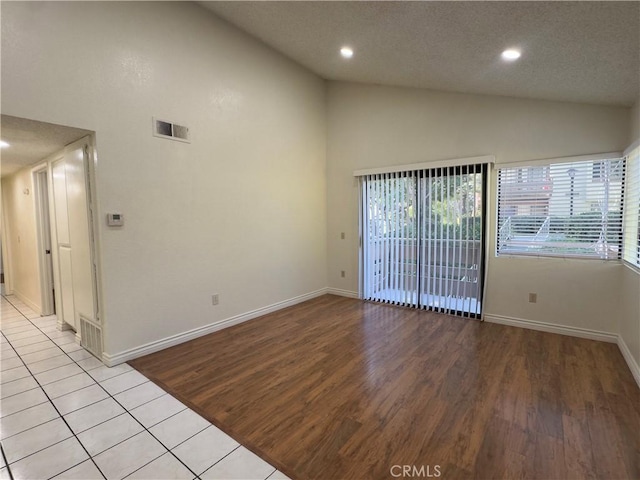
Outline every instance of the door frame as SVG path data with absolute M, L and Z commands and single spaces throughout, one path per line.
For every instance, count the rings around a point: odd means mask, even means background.
M 13 294 L 12 269 L 12 260 L 6 228 L 5 215 L 5 209 L 3 206 L 0 210 L 0 230 L 1 242 L 0 253 L 3 258 L 4 288 L 4 292 L 1 294 L 9 295 Z M 4 192 L 0 192 L 0 200 L 4 206 L 4 198 Z
M 84 138 L 85 142 L 85 165 L 86 169 L 85 173 L 87 189 L 87 206 L 89 238 L 92 266 L 92 281 L 94 293 L 94 317 L 97 324 L 104 330 L 104 325 L 102 315 L 103 308 L 102 299 L 102 294 L 101 267 L 102 263 L 100 253 L 100 223 L 97 218 L 98 214 L 98 200 L 96 187 L 97 181 L 97 167 L 98 161 L 96 143 L 96 134 L 93 132 Z
M 51 242 L 54 294 L 53 300 L 58 318 L 58 330 L 65 330 L 72 329 L 71 325 L 63 321 L 63 307 L 61 287 L 60 268 L 58 253 L 58 235 L 55 217 L 53 183 L 53 164 L 62 159 L 67 151 L 84 145 L 84 153 L 85 178 L 87 189 L 87 207 L 93 290 L 94 294 L 94 317 L 99 325 L 104 329 L 102 311 L 102 303 L 101 260 L 99 244 L 99 224 L 96 220 L 97 203 L 96 180 L 97 154 L 95 133 L 91 133 L 67 145 L 61 150 L 50 156 L 32 169 L 34 182 L 33 187 L 34 192 L 39 191 L 36 187 L 36 172 L 46 172 L 48 192 L 50 238 Z M 79 325 L 76 325 L 76 342 L 81 342 Z M 45 281 L 42 274 L 44 266 L 40 265 L 41 284 Z M 36 201 L 36 212 L 38 212 L 38 206 Z M 40 237 L 38 237 L 38 245 L 40 246 Z M 41 220 L 37 220 L 38 225 Z
M 41 316 L 53 315 L 55 311 L 56 299 L 54 298 L 55 284 L 51 226 L 50 221 L 50 205 L 49 162 L 35 166 L 31 171 L 32 179 L 34 204 L 36 217 L 36 238 L 41 298 Z

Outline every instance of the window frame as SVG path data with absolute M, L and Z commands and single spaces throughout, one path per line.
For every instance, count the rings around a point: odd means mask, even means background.
M 496 172 L 495 245 L 494 256 L 499 257 L 585 259 L 607 261 L 621 261 L 624 255 L 624 232 L 623 228 L 625 213 L 625 187 L 626 183 L 625 170 L 627 156 L 620 152 L 608 153 L 527 161 L 522 161 L 495 165 Z M 521 251 L 516 247 L 509 250 L 503 250 L 504 246 L 502 231 L 504 224 L 501 220 L 503 208 L 514 208 L 509 205 L 504 205 L 505 195 L 502 190 L 505 185 L 514 181 L 502 182 L 501 177 L 501 170 L 512 169 L 519 169 L 511 174 L 516 178 L 515 185 L 524 182 L 532 168 L 541 167 L 547 172 L 553 169 L 553 165 L 581 164 L 583 169 L 585 163 L 590 163 L 589 172 L 585 177 L 590 182 L 603 184 L 604 180 L 602 174 L 598 174 L 598 179 L 594 174 L 598 165 L 601 173 L 605 161 L 610 161 L 612 166 L 618 162 L 622 162 L 622 174 L 613 176 L 609 181 L 617 183 L 620 190 L 620 197 L 613 197 L 620 203 L 620 208 L 607 211 L 617 213 L 620 217 L 619 239 L 615 244 L 618 249 L 614 256 L 604 255 L 596 253 L 592 254 L 571 253 L 567 251 L 535 251 L 531 248 L 533 244 L 521 246 Z M 562 188 L 566 188 L 566 184 L 561 184 Z M 611 233 L 615 235 L 616 231 L 612 229 Z M 509 218 L 518 215 L 513 213 Z M 550 221 L 551 215 L 546 219 Z
M 625 150 L 624 155 L 626 163 L 626 174 L 624 186 L 625 192 L 625 202 L 623 212 L 623 220 L 622 227 L 623 242 L 621 260 L 623 264 L 640 274 L 640 139 Z M 629 233 L 627 230 L 634 227 L 635 216 L 637 216 L 637 223 L 636 228 L 629 234 L 632 241 L 631 247 L 625 241 Z M 631 249 L 632 261 L 627 258 L 628 250 Z M 632 182 L 634 187 L 634 191 L 630 191 Z M 634 174 L 638 176 L 634 181 L 633 177 Z M 637 197 L 631 197 L 634 192 Z M 627 223 L 632 221 L 631 226 Z M 628 209 L 632 209 L 630 213 Z

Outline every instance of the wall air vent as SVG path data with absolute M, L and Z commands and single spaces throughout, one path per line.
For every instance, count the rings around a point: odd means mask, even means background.
M 102 360 L 102 354 L 103 350 L 102 345 L 102 333 L 101 328 L 81 316 L 80 315 L 81 339 L 81 345 L 87 350 L 93 354 L 99 359 Z
M 153 135 L 157 137 L 169 139 L 183 142 L 190 143 L 189 131 L 188 127 L 176 124 L 163 120 L 153 118 Z

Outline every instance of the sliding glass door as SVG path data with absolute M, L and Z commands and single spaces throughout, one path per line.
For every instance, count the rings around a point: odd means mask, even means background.
M 365 287 L 364 298 L 403 305 L 417 305 L 418 278 L 417 217 L 417 197 L 418 179 L 414 172 L 403 172 L 369 176 L 365 178 L 363 186 L 364 200 L 364 249 L 363 279 Z
M 482 287 L 484 264 L 484 216 L 486 184 L 486 165 L 463 166 L 362 176 L 362 201 L 361 216 L 362 228 L 361 285 L 363 298 L 367 299 L 467 316 L 479 316 L 482 308 Z

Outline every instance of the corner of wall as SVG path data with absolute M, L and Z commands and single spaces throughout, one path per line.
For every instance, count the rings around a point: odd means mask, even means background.
M 630 110 L 630 115 L 629 142 L 629 146 L 635 142 L 640 140 L 640 93 L 633 107 Z
M 640 386 L 640 366 L 634 357 L 629 348 L 625 342 L 623 337 L 619 334 L 617 344 L 632 374 L 639 388 Z

